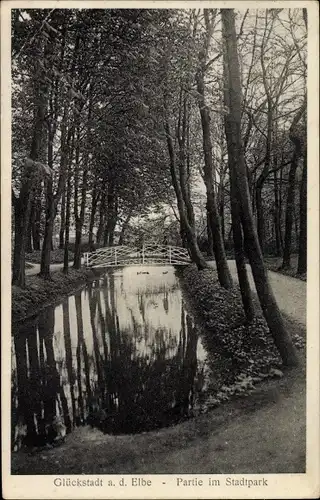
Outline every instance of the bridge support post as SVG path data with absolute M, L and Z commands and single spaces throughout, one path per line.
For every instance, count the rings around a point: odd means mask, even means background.
M 168 247 L 169 255 L 169 263 L 171 264 L 172 255 L 172 251 L 171 246 Z
M 87 251 L 84 255 L 84 263 L 85 267 L 89 267 L 89 254 Z
M 114 260 L 116 266 L 117 264 L 117 249 L 118 248 L 114 247 Z

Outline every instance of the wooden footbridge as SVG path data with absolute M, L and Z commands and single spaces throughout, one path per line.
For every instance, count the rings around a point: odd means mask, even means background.
M 119 267 L 137 265 L 171 265 L 175 266 L 188 265 L 191 261 L 188 252 L 185 248 L 167 245 L 153 245 L 151 244 L 140 247 L 118 246 L 101 248 L 89 253 L 84 253 L 84 265 L 91 268 L 100 267 Z

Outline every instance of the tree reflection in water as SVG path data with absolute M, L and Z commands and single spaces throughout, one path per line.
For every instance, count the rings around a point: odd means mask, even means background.
M 195 394 L 195 387 L 199 387 L 200 374 L 197 358 L 198 333 L 191 317 L 186 313 L 176 281 L 172 287 L 160 286 L 130 291 L 110 272 L 104 279 L 89 285 L 87 289 L 64 301 L 62 305 L 62 332 L 55 330 L 55 314 L 59 320 L 57 308 L 48 308 L 34 320 L 20 327 L 14 335 L 15 359 L 15 372 L 12 381 L 12 403 L 13 442 L 18 449 L 22 442 L 29 446 L 36 446 L 54 440 L 54 422 L 60 416 L 68 433 L 76 426 L 87 423 L 107 433 L 137 433 L 171 425 L 191 415 Z

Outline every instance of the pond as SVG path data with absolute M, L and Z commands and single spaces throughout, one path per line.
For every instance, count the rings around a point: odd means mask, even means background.
M 208 357 L 201 339 L 201 333 L 182 295 L 179 279 L 172 267 L 135 267 L 131 266 L 106 272 L 103 276 L 76 293 L 66 298 L 59 304 L 45 309 L 38 316 L 15 327 L 13 334 L 12 351 L 12 445 L 14 452 L 24 446 L 40 446 L 48 443 L 59 425 L 68 433 L 78 426 L 87 424 L 106 433 L 121 434 L 144 432 L 175 424 L 194 415 L 204 405 L 208 374 Z

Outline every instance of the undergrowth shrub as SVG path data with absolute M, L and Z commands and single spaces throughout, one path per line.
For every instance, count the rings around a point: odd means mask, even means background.
M 50 280 L 45 280 L 37 275 L 26 277 L 26 287 L 23 289 L 17 286 L 12 286 L 12 321 L 16 322 L 35 314 L 42 308 L 56 301 L 62 296 L 70 293 L 86 282 L 96 279 L 98 274 L 91 270 L 78 270 L 70 269 L 67 275 L 59 271 L 52 273 Z
M 51 251 L 50 258 L 50 263 L 53 264 L 63 263 L 64 261 L 64 249 L 56 249 Z M 34 251 L 30 253 L 26 253 L 25 260 L 29 262 L 34 263 L 40 264 L 41 260 L 41 251 Z M 72 261 L 74 258 L 74 253 L 71 251 L 69 251 L 69 261 Z
M 183 292 L 186 300 L 192 307 L 201 325 L 201 340 L 208 354 L 205 364 L 205 377 L 207 385 L 206 391 L 202 391 L 201 398 L 205 400 L 203 407 L 215 406 L 235 395 L 247 395 L 254 390 L 255 384 L 266 378 L 283 376 L 281 359 L 269 331 L 260 309 L 256 303 L 256 315 L 251 324 L 247 323 L 243 310 L 239 287 L 235 286 L 229 290 L 224 289 L 218 282 L 217 272 L 213 269 L 197 270 L 195 266 L 189 266 L 181 272 Z M 297 348 L 303 347 L 304 343 L 301 337 L 296 332 L 293 336 L 293 340 Z

